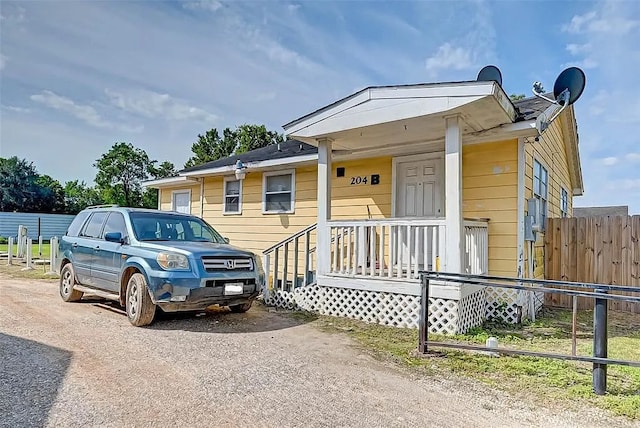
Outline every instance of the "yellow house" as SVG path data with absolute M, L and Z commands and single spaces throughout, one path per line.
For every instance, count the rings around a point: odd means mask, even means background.
M 537 97 L 512 102 L 500 85 L 492 81 L 468 82 L 370 87 L 284 125 L 289 141 L 183 170 L 178 177 L 146 182 L 146 186 L 159 189 L 159 209 L 190 212 L 205 219 L 233 244 L 263 255 L 269 282 L 264 299 L 275 305 L 304 308 L 398 326 L 417 326 L 420 290 L 418 271 L 431 270 L 516 277 L 540 276 L 544 273 L 543 229 L 537 233 L 535 244 L 525 240 L 526 215 L 536 216 L 542 226 L 546 217 L 571 216 L 574 197 L 583 192 L 574 109 L 570 105 L 540 134 L 535 120 L 551 103 Z M 456 286 L 431 285 L 432 330 L 453 333 L 467 329 L 489 315 L 516 321 L 526 313 L 531 297 L 519 292 L 502 294 L 470 285 Z M 534 206 L 539 212 L 526 212 Z

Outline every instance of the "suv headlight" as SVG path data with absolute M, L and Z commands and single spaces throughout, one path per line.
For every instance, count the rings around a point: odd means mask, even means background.
M 156 259 L 158 263 L 163 269 L 168 270 L 189 270 L 189 262 L 187 257 L 181 254 L 169 253 L 162 252 L 158 254 Z

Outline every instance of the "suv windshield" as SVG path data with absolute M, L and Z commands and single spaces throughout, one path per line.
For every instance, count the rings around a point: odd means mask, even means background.
M 221 243 L 221 244 L 226 242 L 214 229 L 201 219 L 196 217 L 180 215 L 146 212 L 130 212 L 130 218 L 136 238 L 141 241 L 191 241 Z

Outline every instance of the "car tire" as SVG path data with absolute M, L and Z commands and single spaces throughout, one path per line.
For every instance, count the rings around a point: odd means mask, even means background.
M 127 284 L 126 295 L 126 310 L 127 316 L 131 324 L 138 327 L 148 325 L 152 323 L 156 312 L 156 306 L 152 301 L 148 291 L 145 276 L 140 273 L 134 273 L 130 278 Z
M 73 288 L 76 283 L 75 277 L 75 273 L 73 267 L 71 263 L 66 263 L 63 267 L 60 274 L 59 291 L 61 297 L 63 301 L 68 302 L 75 302 L 80 300 L 83 296 L 83 292 L 77 290 Z
M 251 307 L 253 302 L 251 300 L 250 302 L 238 305 L 235 305 L 229 306 L 231 312 L 236 313 L 243 313 L 248 311 Z

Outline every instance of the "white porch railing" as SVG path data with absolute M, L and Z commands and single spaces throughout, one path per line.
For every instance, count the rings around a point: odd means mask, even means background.
M 385 279 L 417 280 L 421 270 L 446 270 L 445 250 L 446 242 L 446 228 L 444 219 L 382 219 L 378 220 L 329 221 L 328 227 L 331 238 L 331 256 L 329 274 Z M 465 272 L 473 274 L 488 273 L 488 227 L 486 222 L 478 221 L 464 221 L 465 245 L 464 264 Z
M 476 275 L 488 274 L 488 223 L 485 221 L 474 221 L 464 220 L 465 236 L 465 257 L 464 261 L 465 273 Z

